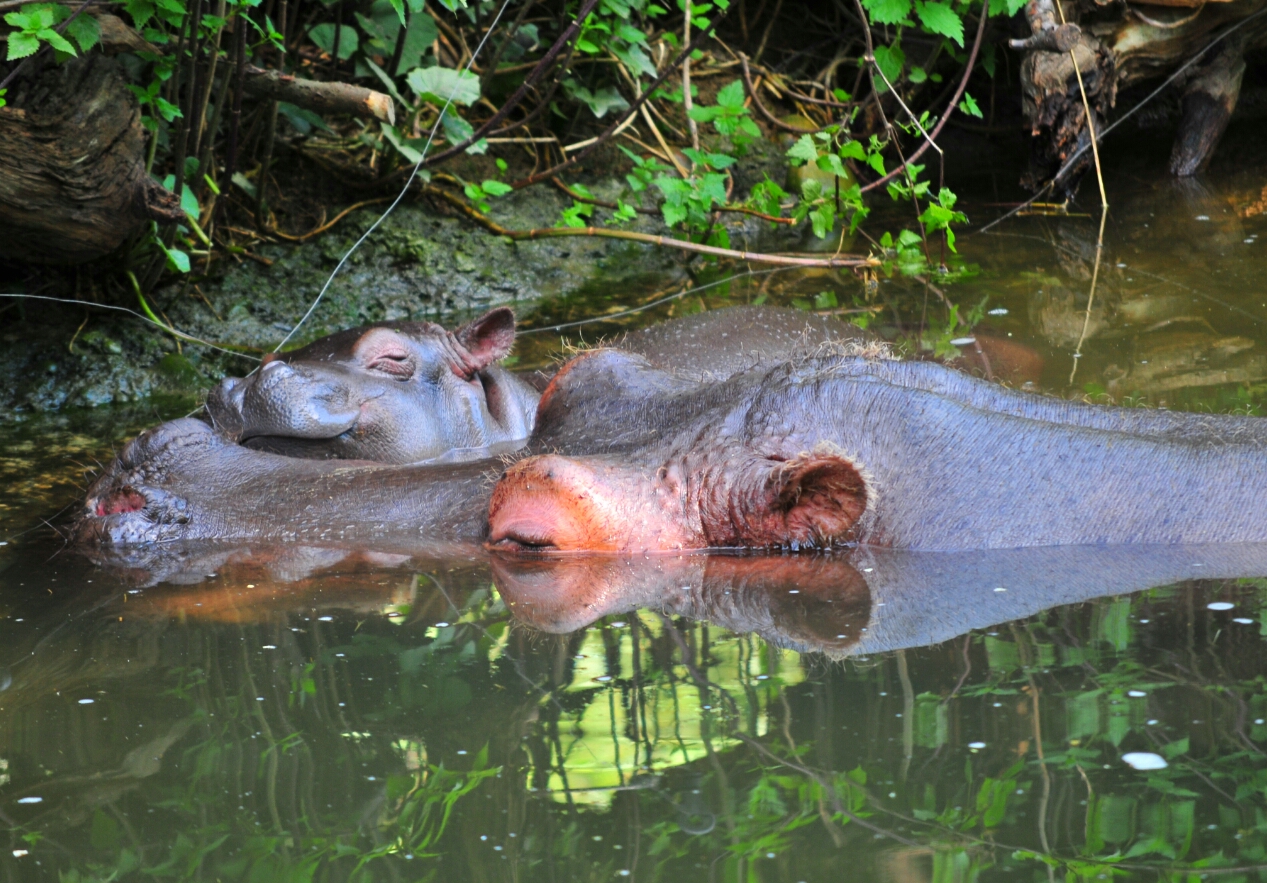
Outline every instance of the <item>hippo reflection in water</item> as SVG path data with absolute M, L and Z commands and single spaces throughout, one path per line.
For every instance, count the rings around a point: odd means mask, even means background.
M 964 550 L 1086 544 L 1179 544 L 1267 540 L 1267 514 L 1260 503 L 1267 489 L 1267 420 L 1076 404 L 1007 390 L 932 363 L 903 362 L 827 352 L 739 372 L 721 382 L 690 379 L 657 369 L 645 358 L 617 350 L 596 350 L 564 365 L 543 394 L 527 457 L 508 467 L 498 459 L 456 464 L 396 466 L 293 459 L 235 446 L 198 421 L 175 421 L 134 440 L 93 486 L 75 531 L 87 542 L 123 543 L 194 538 L 268 538 L 343 542 L 388 537 L 482 539 L 498 550 L 636 552 L 728 547 L 822 547 L 854 542 L 908 549 Z
M 968 632 L 1027 617 L 1046 609 L 1193 579 L 1223 579 L 1267 573 L 1267 543 L 1178 546 L 1073 546 L 949 553 L 902 551 L 861 547 L 845 552 L 798 554 L 687 554 L 648 556 L 490 556 L 477 547 L 413 542 L 359 547 L 185 543 L 109 548 L 89 553 L 100 566 L 147 590 L 130 596 L 129 617 L 198 619 L 241 623 L 268 620 L 288 611 L 348 611 L 357 616 L 442 616 L 465 603 L 465 592 L 488 586 L 489 573 L 514 619 L 543 632 L 563 634 L 582 630 L 599 619 L 643 609 L 710 622 L 736 633 L 755 633 L 775 645 L 841 657 L 937 644 Z M 366 568 L 442 574 L 432 580 L 366 579 Z

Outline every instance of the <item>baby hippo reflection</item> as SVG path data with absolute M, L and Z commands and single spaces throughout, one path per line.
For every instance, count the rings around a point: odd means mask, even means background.
M 714 556 L 688 555 L 671 557 L 631 558 L 584 557 L 541 559 L 493 559 L 494 580 L 507 605 L 518 620 L 549 633 L 568 633 L 585 627 L 603 616 L 648 608 L 710 622 L 736 633 L 755 633 L 775 646 L 844 656 L 864 632 L 871 614 L 871 596 L 865 579 L 842 555 Z

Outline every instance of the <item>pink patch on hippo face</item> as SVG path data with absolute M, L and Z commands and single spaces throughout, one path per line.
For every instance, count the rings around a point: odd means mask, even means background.
M 140 511 L 145 507 L 146 501 L 141 494 L 130 488 L 124 488 L 119 491 L 97 501 L 95 512 L 96 516 L 101 517 L 119 514 L 125 514 Z

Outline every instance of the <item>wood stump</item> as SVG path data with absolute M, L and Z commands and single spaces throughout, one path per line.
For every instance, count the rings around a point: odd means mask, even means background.
M 0 258 L 47 264 L 79 264 L 104 256 L 143 230 L 150 220 L 173 221 L 183 217 L 177 198 L 144 173 L 144 137 L 138 105 L 116 61 L 94 52 L 43 71 L 29 79 L 19 78 L 9 90 L 9 105 L 0 109 Z

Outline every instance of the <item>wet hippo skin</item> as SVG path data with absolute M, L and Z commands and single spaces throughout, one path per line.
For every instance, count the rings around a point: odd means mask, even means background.
M 823 356 L 738 375 L 723 384 L 686 385 L 616 351 L 602 351 L 566 366 L 542 398 L 536 447 L 560 452 L 522 459 L 507 470 L 494 491 L 490 509 L 490 544 L 511 551 L 591 551 L 628 553 L 726 547 L 817 547 L 853 542 L 912 549 L 959 550 L 1078 544 L 1239 542 L 1267 540 L 1267 514 L 1259 503 L 1267 489 L 1267 420 L 1072 404 L 1005 390 L 931 364 Z M 587 426 L 602 424 L 615 441 L 602 455 L 568 455 L 566 450 L 586 447 Z M 638 419 L 620 424 L 619 386 L 635 376 Z
M 451 333 L 433 322 L 411 322 L 372 326 L 336 333 L 295 351 L 266 357 L 260 369 L 246 378 L 227 378 L 214 389 L 206 402 L 209 419 L 223 436 L 248 447 L 297 457 L 359 459 L 393 463 L 409 463 L 472 450 L 485 455 L 508 443 L 512 450 L 531 433 L 538 391 L 495 363 L 508 356 L 514 341 L 514 315 L 508 308 L 497 308 Z
M 631 552 L 722 547 L 803 547 L 855 542 L 914 549 L 962 550 L 1076 544 L 1243 542 L 1267 539 L 1267 420 L 1076 404 L 1007 390 L 935 364 L 869 359 L 831 352 L 737 374 L 722 382 L 693 381 L 658 370 L 641 356 L 600 349 L 577 358 L 561 369 L 544 395 L 529 457 L 509 466 L 497 459 L 462 464 L 398 466 L 294 459 L 242 448 L 196 420 L 174 421 L 131 442 L 91 488 L 74 531 L 82 541 L 109 544 L 204 538 L 249 538 L 345 542 L 381 537 L 486 540 L 498 550 Z
M 226 378 L 211 392 L 207 404 L 208 418 L 224 437 L 257 450 L 315 459 L 356 459 L 399 464 L 439 460 L 467 460 L 516 450 L 528 438 L 535 420 L 540 385 L 536 387 L 495 364 L 510 352 L 514 339 L 514 316 L 508 308 L 498 308 L 452 332 L 427 321 L 383 324 L 336 333 L 290 353 L 267 357 L 259 370 L 245 378 Z M 694 314 L 617 337 L 612 345 L 646 358 L 653 365 L 683 379 L 715 380 L 817 351 L 821 346 L 840 342 L 875 343 L 876 337 L 838 319 L 785 308 L 740 306 Z M 1016 345 L 984 339 L 987 349 L 967 352 L 963 367 L 978 366 L 1001 377 L 1013 377 L 1016 364 L 1028 380 L 1034 365 L 1016 360 Z

